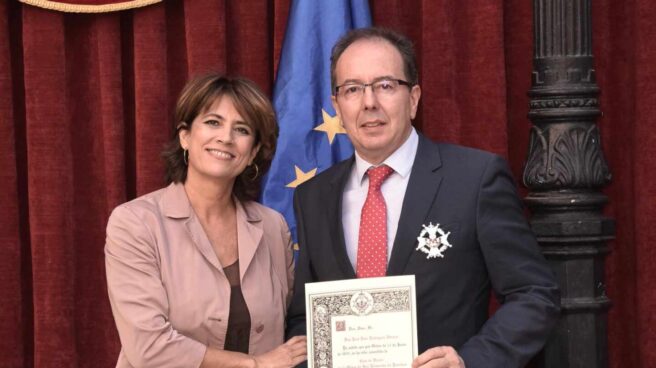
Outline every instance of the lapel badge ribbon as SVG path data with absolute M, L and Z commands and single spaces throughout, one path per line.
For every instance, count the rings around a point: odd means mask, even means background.
M 416 251 L 421 251 L 427 254 L 427 259 L 435 258 L 439 257 L 443 259 L 445 250 L 452 247 L 448 240 L 448 237 L 451 232 L 445 233 L 445 231 L 439 227 L 440 223 L 433 225 L 431 221 L 428 226 L 422 224 L 423 229 L 417 238 L 418 244 Z

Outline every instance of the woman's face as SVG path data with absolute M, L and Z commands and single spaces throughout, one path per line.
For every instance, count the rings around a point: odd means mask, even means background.
M 179 135 L 181 147 L 188 150 L 188 178 L 194 177 L 233 181 L 247 166 L 251 164 L 259 149 L 259 145 L 255 146 L 255 132 L 252 126 L 245 121 L 235 107 L 232 100 L 229 96 L 221 96 L 214 101 L 209 108 L 199 114 L 192 123 L 190 129 L 181 129 Z

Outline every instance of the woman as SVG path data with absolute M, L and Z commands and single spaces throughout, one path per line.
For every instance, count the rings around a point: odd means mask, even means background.
M 254 202 L 258 194 L 260 178 L 269 166 L 274 152 L 277 128 L 271 103 L 251 81 L 209 75 L 190 81 L 185 87 L 176 106 L 176 133 L 165 153 L 168 186 L 117 207 L 109 218 L 105 251 L 109 297 L 122 345 L 117 367 L 291 367 L 305 360 L 305 338 L 293 338 L 283 344 L 284 318 L 292 284 L 293 262 L 289 230 L 281 214 Z

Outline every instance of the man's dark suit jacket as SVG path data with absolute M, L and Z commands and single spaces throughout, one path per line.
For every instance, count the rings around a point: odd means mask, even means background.
M 486 367 L 522 367 L 542 347 L 559 315 L 559 292 L 553 273 L 545 260 L 525 219 L 512 176 L 504 160 L 490 153 L 454 145 L 434 143 L 420 133 L 418 149 L 404 199 L 397 231 L 386 275 L 415 275 L 417 292 L 418 344 L 420 353 L 432 347 L 446 345 L 454 346 L 464 360 L 467 368 Z M 342 192 L 354 162 L 353 157 L 336 165 L 298 187 L 294 199 L 300 254 L 296 265 L 295 289 L 288 315 L 287 336 L 306 334 L 304 294 L 304 283 L 355 278 L 355 273 L 346 252 L 341 217 Z M 439 223 L 441 228 L 451 233 L 448 239 L 452 247 L 444 252 L 444 258 L 427 259 L 426 254 L 415 250 L 422 225 Z M 502 305 L 492 317 L 488 318 L 489 298 L 491 287 Z

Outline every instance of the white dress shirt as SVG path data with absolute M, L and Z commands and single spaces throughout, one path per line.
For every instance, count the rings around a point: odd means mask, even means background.
M 402 145 L 381 163 L 390 166 L 394 171 L 382 184 L 381 191 L 386 203 L 387 223 L 387 258 L 389 262 L 401 212 L 403 202 L 411 171 L 418 147 L 418 135 L 413 127 L 410 135 Z M 342 222 L 347 254 L 355 271 L 357 263 L 357 253 L 361 211 L 367 196 L 369 181 L 366 173 L 369 168 L 377 165 L 372 165 L 359 156 L 356 151 L 355 156 L 355 163 L 352 168 L 342 196 Z

